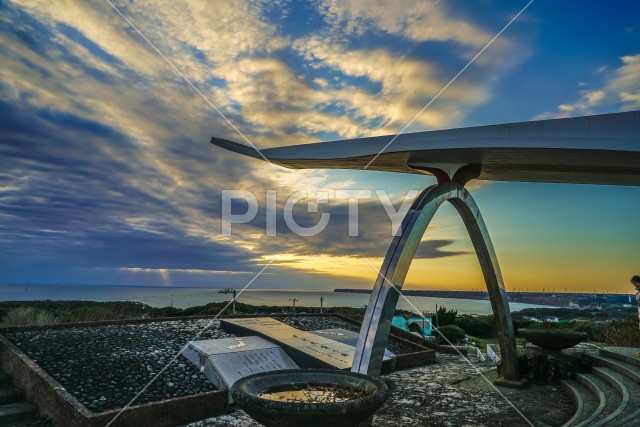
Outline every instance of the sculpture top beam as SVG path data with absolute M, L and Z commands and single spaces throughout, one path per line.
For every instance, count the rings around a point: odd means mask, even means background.
M 620 113 L 473 127 L 403 134 L 398 135 L 394 142 L 384 149 L 394 135 L 333 141 L 265 149 L 261 151 L 265 158 L 274 164 L 297 169 L 364 169 L 371 160 L 375 159 L 366 169 L 405 173 L 424 173 L 447 179 L 451 178 L 466 165 L 474 166 L 472 178 L 501 181 L 572 183 L 640 186 L 640 110 Z M 251 157 L 262 159 L 259 153 L 249 146 L 214 137 L 211 144 Z

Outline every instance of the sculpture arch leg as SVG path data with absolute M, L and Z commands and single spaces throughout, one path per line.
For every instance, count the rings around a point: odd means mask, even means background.
M 517 353 L 515 342 L 515 335 L 507 296 L 497 257 L 483 219 L 476 204 L 468 192 L 464 190 L 465 198 L 457 198 L 448 200 L 460 214 L 468 232 L 478 258 L 487 288 L 494 316 L 494 320 L 497 324 L 498 339 L 501 353 L 502 369 L 502 376 L 507 380 L 520 380 Z
M 502 361 L 502 374 L 506 380 L 519 380 L 514 332 L 503 282 L 496 256 L 483 220 L 478 208 L 470 194 L 459 183 L 447 182 L 442 184 L 431 186 L 418 196 L 403 220 L 400 231 L 393 239 L 376 280 L 363 321 L 354 358 L 352 371 L 379 376 L 393 316 L 399 297 L 399 291 L 403 286 L 408 270 L 427 227 L 438 209 L 446 201 L 451 202 L 460 214 L 469 233 L 483 272 L 494 314 L 499 326 L 499 338 Z

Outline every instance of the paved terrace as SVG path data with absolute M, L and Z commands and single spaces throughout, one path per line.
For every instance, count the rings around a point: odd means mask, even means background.
M 373 427 L 392 426 L 405 427 L 428 426 L 507 426 L 512 427 L 529 425 L 479 373 L 480 372 L 490 380 L 496 379 L 495 368 L 477 363 L 470 364 L 468 360 L 458 356 L 438 353 L 437 363 L 422 367 L 395 372 L 381 377 L 391 387 L 391 395 L 385 404 L 374 416 Z M 572 399 L 558 386 L 530 385 L 527 389 L 520 390 L 503 388 L 499 390 L 536 426 L 559 426 L 569 419 L 575 410 Z M 189 424 L 185 427 L 257 427 L 261 426 L 240 409 L 229 414 Z
M 101 411 L 122 406 L 155 375 L 188 340 L 209 323 L 210 319 L 193 319 L 133 324 L 115 324 L 95 326 L 10 332 L 5 335 L 87 407 L 94 411 Z M 477 426 L 528 425 L 494 388 L 477 373 L 482 372 L 491 380 L 495 377 L 495 368 L 468 360 L 459 356 L 438 353 L 436 364 L 395 372 L 382 377 L 392 389 L 391 397 L 376 415 L 373 426 L 460 425 Z M 559 386 L 532 386 L 525 390 L 499 389 L 536 425 L 559 425 L 576 411 L 571 399 Z M 135 403 L 151 402 L 179 396 L 186 396 L 215 389 L 202 374 L 181 355 Z M 281 319 L 292 326 L 306 330 L 334 328 L 358 329 L 353 325 L 334 317 L 292 317 Z M 240 409 L 229 414 L 193 423 L 188 427 L 223 426 L 259 426 Z M 218 328 L 217 321 L 201 335 L 203 339 L 233 336 Z M 396 355 L 412 351 L 395 342 L 390 348 Z

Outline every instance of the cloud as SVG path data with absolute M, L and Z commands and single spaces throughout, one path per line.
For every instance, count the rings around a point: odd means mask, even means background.
M 178 76 L 172 68 L 105 2 L 14 0 L 0 10 L 0 61 L 0 156 L 5 160 L 0 175 L 0 238 L 4 279 L 24 280 L 25 271 L 37 271 L 42 282 L 50 275 L 81 282 L 84 278 L 109 283 L 108 275 L 98 279 L 100 269 L 139 274 L 165 271 L 183 278 L 219 275 L 224 278 L 229 271 L 252 272 L 272 254 L 306 257 L 310 271 L 315 258 L 347 260 L 356 253 L 380 258 L 389 239 L 389 223 L 382 207 L 363 203 L 363 234 L 357 240 L 347 236 L 348 217 L 344 203 L 326 208 L 335 216 L 331 229 L 315 238 L 301 238 L 286 231 L 281 215 L 282 235 L 268 240 L 264 235 L 263 215 L 231 237 L 220 236 L 221 188 L 251 189 L 277 188 L 289 193 L 302 186 L 311 190 L 349 187 L 353 182 L 332 172 L 271 170 L 266 166 L 213 148 L 207 143 L 211 135 L 239 139 L 233 128 Z M 333 37 L 323 41 L 324 29 L 287 33 L 281 20 L 292 19 L 267 2 L 218 2 L 213 8 L 206 2 L 155 2 L 151 5 L 134 2 L 114 3 L 198 89 L 256 144 L 270 146 L 396 132 L 439 90 L 457 68 L 446 61 L 425 60 L 395 51 L 394 41 L 376 46 L 354 46 Z M 404 18 L 397 7 L 386 21 L 377 3 L 366 17 L 354 18 L 358 12 L 323 9 L 318 19 L 333 36 L 375 31 L 375 27 L 415 43 L 437 41 L 459 46 L 451 56 L 457 58 L 486 38 L 486 32 L 462 16 L 453 17 L 441 3 L 408 6 Z M 479 71 L 459 79 L 416 123 L 420 129 L 450 126 L 463 120 L 468 112 L 491 97 L 491 85 L 482 78 L 492 67 L 480 64 Z M 445 238 L 425 243 L 418 256 L 443 257 L 461 254 L 447 247 L 455 241 Z M 296 217 L 303 224 L 312 224 L 317 217 L 298 211 Z M 286 265 L 297 270 L 293 260 Z
M 394 51 L 399 52 L 399 56 L 410 58 L 413 52 L 425 46 L 435 50 L 444 46 L 454 59 L 468 60 L 474 57 L 480 50 L 491 42 L 490 47 L 474 61 L 475 68 L 481 66 L 492 70 L 483 76 L 488 80 L 495 79 L 524 60 L 530 53 L 529 48 L 506 33 L 492 41 L 493 37 L 501 30 L 501 26 L 489 28 L 476 21 L 471 13 L 463 13 L 469 8 L 460 6 L 454 1 L 424 0 L 401 0 L 391 5 L 383 0 L 351 0 L 341 1 L 323 0 L 318 3 L 318 9 L 329 25 L 328 38 L 334 42 L 345 44 L 345 40 L 360 43 L 363 38 L 368 36 L 377 41 L 387 34 L 391 39 L 398 38 L 403 42 L 395 46 Z M 520 9 L 522 5 L 512 5 L 516 8 L 502 16 L 502 26 L 507 24 Z M 527 20 L 536 22 L 528 13 L 518 17 L 518 22 Z M 503 14 L 497 13 L 498 18 Z
M 41 0 L 30 1 L 14 0 L 12 4 L 19 6 L 21 10 L 38 20 L 41 24 L 51 28 L 63 25 L 74 30 L 89 40 L 103 53 L 117 59 L 130 68 L 138 70 L 146 70 L 150 73 L 157 71 L 156 67 L 149 66 L 158 62 L 157 55 L 141 44 L 132 42 L 128 25 L 117 16 L 113 14 L 109 5 L 105 2 L 90 3 L 66 0 L 54 3 Z M 50 49 L 47 54 L 56 55 Z
M 617 68 L 607 72 L 603 84 L 595 89 L 583 90 L 579 92 L 579 98 L 576 102 L 567 104 L 560 104 L 557 111 L 544 112 L 534 118 L 537 119 L 558 118 L 592 114 L 605 112 L 631 110 L 640 108 L 640 54 L 620 57 L 621 65 Z M 605 73 L 607 67 L 599 67 L 595 73 Z
M 367 50 L 350 50 L 334 45 L 328 45 L 317 37 L 299 39 L 293 45 L 294 49 L 306 62 L 305 75 L 301 76 L 285 63 L 275 58 L 246 58 L 220 66 L 219 73 L 225 76 L 225 87 L 216 90 L 216 98 L 223 99 L 222 105 L 236 105 L 244 123 L 257 133 L 263 133 L 254 139 L 262 146 L 283 145 L 289 143 L 310 142 L 317 139 L 316 135 L 332 135 L 343 138 L 394 133 L 408 123 L 447 82 L 439 77 L 435 66 L 423 61 L 397 57 L 385 49 Z M 461 120 L 465 111 L 485 101 L 489 96 L 487 86 L 461 80 L 443 93 L 438 103 L 419 116 L 416 125 L 420 128 L 440 128 L 449 126 Z M 359 85 L 352 82 L 353 78 L 363 78 L 367 80 Z
M 343 262 L 352 263 L 349 259 L 374 258 L 384 257 L 388 246 L 392 240 L 392 223 L 380 202 L 375 198 L 362 198 L 358 204 L 358 215 L 353 215 L 346 200 L 333 198 L 330 194 L 329 203 L 320 205 L 318 213 L 308 213 L 305 200 L 296 205 L 293 211 L 293 218 L 300 227 L 308 228 L 317 224 L 323 214 L 329 214 L 328 225 L 319 234 L 312 236 L 301 236 L 293 232 L 287 225 L 282 214 L 287 193 L 280 195 L 276 209 L 276 216 L 274 220 L 277 232 L 275 236 L 266 236 L 267 212 L 262 201 L 255 219 L 247 224 L 236 224 L 232 226 L 232 238 L 238 246 L 253 246 L 254 253 L 260 253 L 264 260 L 275 256 L 277 265 L 298 268 L 302 265 L 315 270 L 324 269 L 330 265 L 329 259 L 335 261 L 343 257 Z M 416 255 L 417 259 L 430 259 L 469 254 L 469 252 L 448 248 L 457 240 L 444 238 L 425 238 L 421 243 Z M 358 236 L 350 236 L 349 227 L 355 225 L 357 220 Z M 326 261 L 326 267 L 320 260 L 317 268 L 313 266 L 317 257 Z M 395 209 L 399 208 L 401 200 L 395 200 Z M 429 228 L 433 232 L 438 226 Z M 343 270 L 335 269 L 333 274 Z
M 466 46 L 481 47 L 491 39 L 493 35 L 466 19 L 455 17 L 448 8 L 446 2 L 432 1 L 399 0 L 391 6 L 386 2 L 382 1 L 347 0 L 338 2 L 326 0 L 319 2 L 319 10 L 338 34 L 348 34 L 361 35 L 367 32 L 383 31 L 389 34 L 401 36 L 407 39 L 420 42 L 429 41 L 447 42 L 452 41 Z
M 448 82 L 440 77 L 436 66 L 425 61 L 397 56 L 384 49 L 362 50 L 350 50 L 338 45 L 327 44 L 320 38 L 314 37 L 299 41 L 294 45 L 303 56 L 317 69 L 326 68 L 352 78 L 366 78 L 371 84 L 380 84 L 380 89 L 374 93 L 355 88 L 346 84 L 330 93 L 330 97 L 349 111 L 368 120 L 379 120 L 385 129 L 380 129 L 375 133 L 390 133 L 397 131 L 409 122 Z M 472 84 L 462 79 L 442 93 L 439 103 L 419 116 L 417 122 L 424 128 L 440 128 L 448 126 L 461 119 L 463 110 L 484 101 L 488 98 L 488 89 L 482 84 Z
M 173 268 L 169 269 L 159 269 L 139 267 L 125 267 L 123 268 L 118 268 L 119 271 L 140 272 L 146 272 L 177 273 L 202 274 L 209 275 L 207 274 L 220 275 L 242 275 L 255 274 L 255 272 L 244 271 L 230 270 L 197 269 L 177 269 Z M 92 268 L 95 269 L 105 269 L 103 268 Z

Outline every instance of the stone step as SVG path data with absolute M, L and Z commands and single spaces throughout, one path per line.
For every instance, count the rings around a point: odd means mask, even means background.
M 585 404 L 582 391 L 580 391 L 578 387 L 580 386 L 577 382 L 569 380 L 562 380 L 561 383 L 562 387 L 567 391 L 572 398 L 576 404 L 576 410 L 572 417 L 566 422 L 561 427 L 568 427 L 575 423 L 583 416 L 585 409 Z
M 24 391 L 11 385 L 5 385 L 0 387 L 0 405 L 10 403 L 18 402 L 24 400 Z
M 593 373 L 591 374 L 578 374 L 578 380 L 582 381 L 593 392 L 598 394 L 600 399 L 601 397 L 600 392 L 604 397 L 604 406 L 601 412 L 596 416 L 583 425 L 591 427 L 598 427 L 604 425 L 612 420 L 611 415 L 615 413 L 615 415 L 622 404 L 623 406 L 623 400 L 620 391 L 606 380 Z M 626 408 L 626 403 L 624 405 Z
M 627 410 L 630 400 L 630 392 L 627 386 L 627 380 L 625 380 L 616 372 L 608 368 L 598 367 L 592 368 L 592 372 L 595 376 L 604 381 L 619 393 L 620 397 L 620 402 L 618 407 L 612 412 L 611 412 L 596 425 L 606 425 L 620 418 L 623 413 Z
M 597 419 L 602 418 L 601 416 L 607 407 L 612 405 L 608 403 L 607 396 L 600 385 L 603 381 L 598 380 L 591 374 L 577 374 L 576 377 L 577 381 L 583 385 L 591 394 L 595 396 L 595 400 L 597 405 L 596 409 L 590 413 L 586 413 L 586 418 L 581 419 L 579 423 L 575 425 L 581 427 L 584 426 L 591 426 Z
M 637 427 L 638 425 L 638 419 L 634 419 L 630 420 L 626 420 L 623 424 L 616 424 L 617 427 Z
M 589 363 L 593 366 L 597 366 L 609 368 L 629 378 L 640 385 L 640 367 L 618 359 L 608 357 L 601 354 L 602 355 L 588 355 L 586 356 Z
M 639 384 L 630 378 L 614 370 L 610 370 L 609 375 L 617 378 L 620 382 L 624 384 L 628 391 L 629 397 L 629 401 L 626 410 L 618 416 L 610 423 L 606 426 L 621 426 L 625 425 L 629 422 L 633 422 L 636 427 L 639 423 L 638 421 L 640 418 L 640 384 Z
M 563 427 L 576 426 L 595 417 L 601 411 L 599 398 L 588 388 L 580 382 L 576 380 L 563 380 L 561 383 L 574 399 L 577 407 L 576 412 L 573 417 L 564 424 Z
M 16 425 L 16 423 L 34 417 L 37 413 L 36 407 L 30 404 L 23 402 L 16 403 L 12 403 L 0 405 L 0 426 L 9 426 Z
M 610 358 L 619 360 L 635 366 L 640 368 L 640 358 L 637 354 L 640 352 L 640 348 L 618 347 L 607 347 L 599 351 L 600 355 Z

